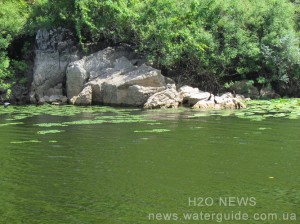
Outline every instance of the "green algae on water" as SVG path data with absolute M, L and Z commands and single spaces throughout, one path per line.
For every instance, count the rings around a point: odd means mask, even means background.
M 25 124 L 22 122 L 15 122 L 13 123 L 8 123 L 0 124 L 0 127 L 8 126 L 13 125 Z
M 197 119 L 197 118 L 201 119 L 202 117 L 217 116 L 222 117 L 235 116 L 242 119 L 246 119 L 259 122 L 269 118 L 284 119 L 300 119 L 300 99 L 295 99 L 258 100 L 254 100 L 247 102 L 247 108 L 239 110 L 211 110 L 199 112 L 188 108 L 170 109 L 161 109 L 146 111 L 136 108 L 115 108 L 107 106 L 98 106 L 80 107 L 71 105 L 57 106 L 49 105 L 37 106 L 33 105 L 13 107 L 0 111 L 1 114 L 7 117 L 4 120 L 13 122 L 1 123 L 0 127 L 13 125 L 24 124 L 18 120 L 20 120 L 40 115 L 56 116 L 61 117 L 75 117 L 80 114 L 87 118 L 84 120 L 76 120 L 64 122 L 45 123 L 37 124 L 35 125 L 39 127 L 63 127 L 71 125 L 85 125 L 110 124 L 133 123 L 145 122 L 149 125 L 156 125 L 158 120 L 164 119 L 176 114 L 184 113 L 184 118 Z M 142 112 L 142 114 L 136 115 L 136 111 Z M 167 116 L 155 116 L 161 113 Z
M 50 140 L 49 143 L 57 143 L 59 141 L 54 140 Z
M 168 129 L 153 129 L 151 130 L 136 130 L 133 132 L 138 133 L 159 133 L 172 131 Z
M 32 105 L 13 107 L 3 110 L 0 111 L 0 114 L 12 114 L 11 120 L 18 120 L 39 115 L 62 116 L 62 117 L 67 116 L 74 116 L 78 114 L 85 113 L 97 114 L 102 113 L 112 113 L 119 114 L 130 113 L 137 110 L 141 110 L 140 109 L 132 108 L 115 108 L 107 106 L 100 106 L 80 107 L 71 105 L 57 106 L 51 105 L 45 104 L 47 105 L 38 106 Z
M 96 124 L 100 124 L 104 123 L 104 120 L 76 120 L 78 121 L 64 122 L 61 124 L 66 125 L 85 125 Z
M 64 132 L 64 130 L 45 130 L 41 131 L 38 131 L 37 134 L 43 135 L 47 134 L 51 134 Z
M 39 124 L 35 124 L 36 126 L 43 127 L 64 127 L 68 126 L 68 125 L 60 123 L 43 123 Z
M 36 140 L 28 140 L 26 141 L 13 141 L 9 143 L 13 144 L 17 144 L 32 143 L 39 143 L 42 141 Z

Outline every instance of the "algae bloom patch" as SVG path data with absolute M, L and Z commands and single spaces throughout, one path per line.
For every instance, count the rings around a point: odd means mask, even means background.
M 36 140 L 27 140 L 25 141 L 13 141 L 9 143 L 13 144 L 17 144 L 32 143 L 39 143 L 42 141 Z
M 64 130 L 44 130 L 42 131 L 38 131 L 37 134 L 43 135 L 48 134 L 52 134 L 57 133 L 64 132 Z
M 15 122 L 13 123 L 8 123 L 0 124 L 0 127 L 8 126 L 12 125 L 16 125 L 23 124 L 23 122 Z
M 138 133 L 157 133 L 168 132 L 171 130 L 167 129 L 154 129 L 150 130 L 136 130 L 133 132 Z

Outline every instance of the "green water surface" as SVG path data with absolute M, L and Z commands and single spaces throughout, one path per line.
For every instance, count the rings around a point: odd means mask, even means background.
M 0 223 L 6 224 L 62 224 L 101 223 L 105 224 L 168 223 L 300 223 L 300 124 L 299 101 L 295 100 L 292 106 L 286 106 L 284 102 L 253 102 L 248 109 L 239 111 L 203 112 L 186 109 L 145 111 L 137 109 L 101 107 L 41 106 L 11 107 L 7 109 L 0 108 Z M 194 214 L 195 219 L 201 213 L 247 213 L 251 217 L 247 220 L 184 220 L 185 213 Z M 255 204 L 220 204 L 220 200 L 226 200 L 230 197 L 255 200 Z M 254 220 L 253 215 L 257 213 L 261 214 L 277 213 L 277 220 Z M 282 220 L 282 213 L 296 216 L 296 220 Z M 190 203 L 196 199 L 197 203 Z

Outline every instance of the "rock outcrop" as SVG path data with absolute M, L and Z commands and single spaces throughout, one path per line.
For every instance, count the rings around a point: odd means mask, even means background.
M 33 82 L 31 86 L 30 101 L 33 103 L 50 102 L 47 100 L 51 99 L 51 96 L 59 96 L 59 100 L 64 100 L 64 96 L 65 76 L 66 69 L 69 63 L 79 59 L 78 52 L 74 39 L 70 31 L 62 28 L 52 30 L 48 31 L 44 29 L 37 32 L 36 39 L 36 45 L 33 78 Z
M 162 108 L 176 108 L 180 105 L 203 109 L 236 109 L 246 107 L 243 103 L 244 98 L 238 95 L 227 93 L 220 96 L 215 96 L 211 93 L 202 91 L 197 88 L 193 88 L 189 86 L 184 86 L 176 90 L 176 86 L 173 80 L 162 75 L 160 70 L 154 68 L 146 64 L 145 58 L 132 51 L 129 47 L 124 47 L 107 48 L 80 59 L 78 48 L 71 33 L 67 29 L 60 28 L 49 31 L 45 30 L 37 31 L 36 42 L 37 47 L 35 51 L 36 55 L 34 63 L 33 81 L 31 88 L 30 99 L 32 103 L 51 103 L 57 105 L 63 104 L 68 102 L 72 104 L 85 106 L 94 104 L 117 105 L 140 107 L 147 109 Z M 241 82 L 239 86 L 235 86 L 236 89 L 242 91 L 247 87 L 249 91 L 248 83 Z M 251 87 L 251 93 L 256 94 L 256 90 Z
M 158 70 L 146 65 L 144 59 L 124 47 L 118 48 L 108 48 L 69 64 L 66 74 L 67 78 L 67 96 L 70 99 L 79 94 L 85 86 L 91 86 L 92 90 L 92 103 L 95 104 L 118 105 L 135 106 L 143 106 L 149 97 L 155 93 L 166 89 L 166 84 L 174 84 L 174 81 L 167 78 L 162 75 L 160 70 Z M 77 101 L 72 102 L 77 105 Z
M 244 108 L 246 107 L 244 103 L 243 102 L 248 100 L 250 99 L 245 99 L 244 96 L 236 94 L 228 93 L 224 93 L 224 94 L 220 96 L 216 96 L 211 93 L 207 92 L 200 91 L 198 88 L 193 88 L 189 86 L 184 86 L 180 88 L 179 89 L 179 93 L 182 98 L 182 101 L 183 105 L 191 106 L 192 108 L 197 109 L 239 109 Z

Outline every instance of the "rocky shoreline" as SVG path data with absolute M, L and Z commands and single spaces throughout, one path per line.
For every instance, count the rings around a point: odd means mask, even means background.
M 12 103 L 19 104 L 30 103 L 39 105 L 48 103 L 56 105 L 71 104 L 80 106 L 95 105 L 128 106 L 148 109 L 163 108 L 175 108 L 182 106 L 198 109 L 239 109 L 245 107 L 245 101 L 255 98 L 258 93 L 258 89 L 252 88 L 250 92 L 246 92 L 245 98 L 242 94 L 228 93 L 214 95 L 209 92 L 205 92 L 187 85 L 176 84 L 174 80 L 164 76 L 161 71 L 153 67 L 147 63 L 144 57 L 136 53 L 130 48 L 125 46 L 113 47 L 108 47 L 89 55 L 87 55 L 83 52 L 72 34 L 69 30 L 63 28 L 59 28 L 48 31 L 44 29 L 37 32 L 35 54 L 30 82 L 26 88 L 23 86 L 17 86 L 12 89 L 14 99 L 11 100 Z M 264 94 L 271 94 L 264 92 Z
M 122 106 L 141 107 L 146 109 L 165 108 L 176 108 L 180 106 L 184 106 L 202 109 L 237 109 L 245 107 L 244 101 L 247 100 L 244 96 L 227 93 L 215 97 L 212 93 L 202 91 L 197 88 L 193 88 L 189 86 L 176 86 L 176 83 L 171 79 L 162 75 L 161 71 L 152 67 L 146 63 L 145 59 L 128 48 L 124 47 L 109 47 L 87 56 L 83 56 L 72 36 L 68 30 L 61 28 L 52 31 L 42 30 L 38 31 L 36 37 L 36 45 L 33 75 L 33 79 L 30 89 L 30 103 L 37 104 L 41 104 L 48 103 L 58 105 L 62 104 L 87 105 L 102 105 Z

